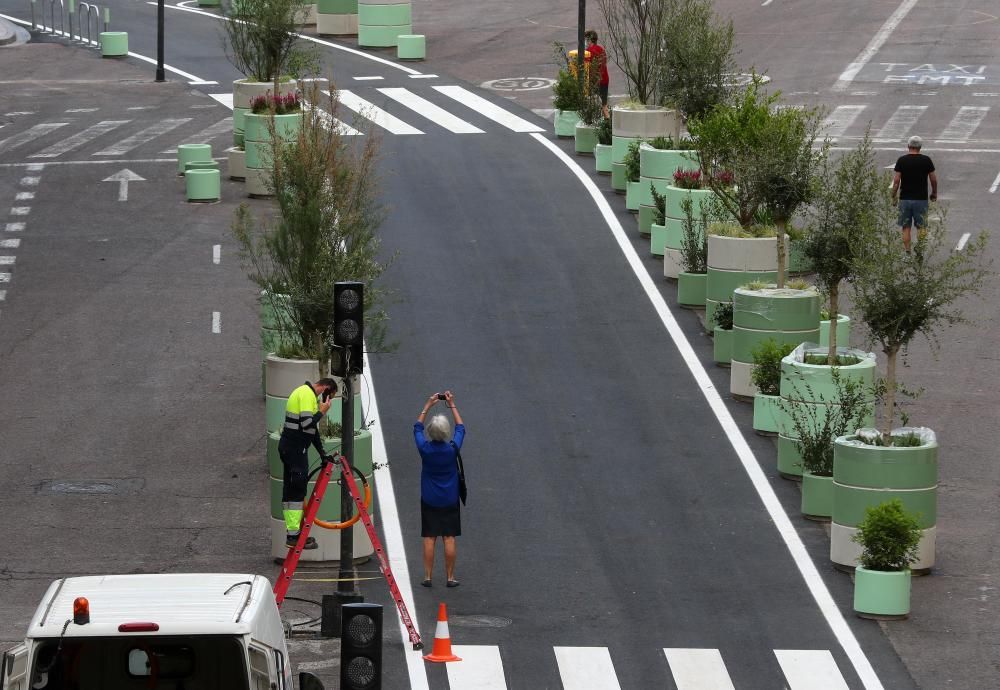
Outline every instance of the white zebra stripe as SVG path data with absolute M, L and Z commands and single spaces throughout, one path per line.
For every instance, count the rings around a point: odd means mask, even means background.
M 513 114 L 482 97 L 467 90 L 460 86 L 433 86 L 434 89 L 515 132 L 523 133 L 530 132 L 542 132 L 546 130 Z
M 348 90 L 337 90 L 337 95 L 339 103 L 393 134 L 407 135 L 412 134 L 423 134 L 423 132 Z M 324 93 L 329 95 L 329 91 Z
M 166 133 L 185 123 L 189 122 L 193 118 L 172 118 L 162 120 L 93 155 L 98 156 L 117 156 L 122 155 L 153 139 Z
M 453 645 L 452 650 L 454 654 L 462 659 L 462 663 L 452 663 L 446 664 L 449 686 L 454 690 L 507 690 L 507 687 L 499 647 L 482 645 Z
M 132 120 L 106 120 L 93 125 L 85 130 L 55 144 L 38 153 L 32 154 L 30 158 L 54 158 L 79 147 L 131 121 Z
M 608 649 L 604 647 L 553 647 L 563 685 L 563 690 L 621 690 Z
M 482 130 L 459 118 L 405 88 L 379 88 L 378 91 L 440 126 L 454 133 L 460 134 L 477 133 L 484 133 Z
M 664 648 L 663 651 L 667 659 L 673 678 L 678 690 L 734 690 L 734 686 L 718 649 L 672 648 Z
M 773 650 L 788 683 L 789 690 L 849 690 L 848 686 L 839 670 L 831 653 L 827 650 Z

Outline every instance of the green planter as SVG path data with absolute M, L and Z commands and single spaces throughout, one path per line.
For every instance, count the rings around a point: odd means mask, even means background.
M 265 415 L 266 429 L 269 433 L 274 432 L 280 432 L 284 424 L 285 412 L 287 398 L 269 395 L 265 395 Z M 338 397 L 333 400 L 330 408 L 325 418 L 335 423 L 342 423 L 342 399 Z M 354 423 L 356 431 L 360 430 L 363 419 L 362 408 L 360 396 L 354 396 Z
M 99 39 L 102 57 L 124 57 L 128 55 L 128 34 L 125 32 L 110 32 L 106 31 L 99 34 Z
M 612 161 L 611 166 L 611 181 L 612 189 L 618 193 L 624 193 L 627 186 L 627 180 L 625 164 Z
M 654 222 L 656 212 L 655 208 L 639 204 L 638 217 L 639 232 L 640 236 L 645 237 L 650 236 Z M 642 184 L 640 181 L 640 188 Z
M 858 566 L 855 570 L 855 583 L 853 607 L 859 617 L 880 620 L 895 620 L 907 618 L 910 610 L 912 574 L 910 570 L 884 572 L 871 570 Z
M 366 475 L 373 473 L 372 434 L 368 431 L 363 431 L 355 435 L 354 453 L 353 464 Z M 278 445 L 280 438 L 280 431 L 275 431 L 268 434 L 267 447 L 267 461 L 269 475 L 280 480 L 282 476 L 282 465 L 278 451 Z M 332 454 L 339 453 L 341 443 L 340 439 L 326 438 L 323 444 L 326 451 Z M 312 446 L 309 450 L 309 466 L 310 472 L 319 467 L 321 461 L 318 454 Z
M 777 470 L 782 477 L 793 481 L 801 481 L 802 475 L 802 462 L 801 455 L 797 446 L 797 438 L 786 436 L 779 428 L 777 456 Z
M 733 291 L 738 287 L 753 282 L 774 283 L 777 277 L 776 241 L 772 238 L 737 238 L 708 235 L 708 284 L 706 290 L 706 318 L 711 318 L 718 303 L 725 302 L 732 298 Z
M 753 426 L 754 430 L 765 435 L 775 435 L 778 430 L 778 417 L 783 414 L 780 396 L 757 393 L 754 397 L 753 406 Z
M 694 219 L 699 217 L 702 202 L 714 196 L 714 192 L 708 189 L 686 189 L 668 185 L 666 188 L 666 216 L 682 222 L 685 218 L 681 205 L 682 201 L 686 198 L 690 198 L 692 202 L 692 210 Z
M 824 522 L 830 522 L 833 508 L 833 476 L 823 476 L 815 475 L 809 472 L 802 472 L 801 502 L 801 512 L 807 519 Z
M 177 147 L 178 170 L 178 175 L 184 175 L 187 164 L 196 161 L 213 161 L 211 145 L 207 144 L 182 144 Z
M 936 535 L 938 458 L 938 446 L 935 439 L 916 447 L 885 447 L 865 445 L 857 441 L 855 435 L 837 438 L 834 447 L 834 501 L 831 530 L 831 560 L 840 567 L 854 567 L 860 554 L 860 546 L 851 540 L 867 509 L 894 498 L 900 498 L 906 511 L 917 515 L 922 533 L 917 560 L 912 566 L 914 570 L 924 571 L 933 567 Z
M 426 55 L 426 39 L 425 35 L 419 34 L 400 34 L 397 38 L 397 58 L 401 60 L 424 60 Z
M 186 194 L 188 202 L 210 202 L 219 200 L 221 195 L 221 175 L 219 169 L 190 169 L 185 175 Z
M 705 299 L 706 274 L 702 273 L 698 273 L 680 272 L 678 278 L 678 286 L 677 297 L 679 306 L 690 309 L 700 309 L 704 307 Z
M 596 126 L 587 125 L 581 122 L 577 122 L 574 129 L 575 150 L 577 154 L 593 154 L 598 141 Z
M 580 120 L 577 111 L 557 111 L 554 123 L 554 130 L 557 137 L 564 138 L 575 137 L 576 123 Z
M 606 145 L 597 143 L 594 148 L 595 163 L 596 171 L 603 174 L 610 174 L 612 169 L 611 166 L 611 145 Z
M 274 135 L 285 141 L 293 141 L 302 127 L 303 113 L 299 112 L 273 116 L 268 113 L 255 114 L 249 113 L 245 114 L 244 125 L 246 179 L 246 192 L 252 196 L 267 196 L 271 194 L 270 183 L 272 172 L 272 145 L 268 119 L 274 117 Z
M 666 226 L 653 223 L 650 226 L 650 253 L 654 256 L 663 256 L 667 238 Z M 641 216 L 641 208 L 640 213 Z
M 639 206 L 638 199 L 641 182 L 636 182 L 628 181 L 626 188 L 626 210 L 637 214 Z
M 721 366 L 728 368 L 731 364 L 732 348 L 732 329 L 723 329 L 717 326 L 713 330 L 713 351 L 714 361 Z
M 836 331 L 838 348 L 849 346 L 850 334 L 850 316 L 843 314 L 838 314 L 837 329 Z M 820 328 L 819 345 L 829 348 L 830 320 L 820 320 Z
M 651 178 L 655 178 L 672 181 L 674 173 L 678 168 L 685 169 L 697 169 L 701 166 L 697 151 L 687 150 L 663 150 L 654 148 L 645 143 L 640 150 L 640 169 L 641 175 Z
M 318 12 L 322 14 L 358 14 L 359 10 L 358 0 L 317 0 Z

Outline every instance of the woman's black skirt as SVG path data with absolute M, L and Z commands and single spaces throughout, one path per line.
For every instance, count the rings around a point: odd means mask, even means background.
M 421 515 L 422 537 L 456 537 L 461 535 L 461 529 L 460 508 L 458 503 L 450 507 L 437 507 L 431 506 L 421 501 Z

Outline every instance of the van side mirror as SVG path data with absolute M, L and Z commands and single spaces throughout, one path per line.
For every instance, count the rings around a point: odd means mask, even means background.
M 325 690 L 323 683 L 313 674 L 309 672 L 299 672 L 299 690 Z

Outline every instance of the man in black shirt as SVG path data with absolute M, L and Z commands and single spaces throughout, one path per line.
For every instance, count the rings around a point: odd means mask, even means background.
M 915 225 L 919 230 L 925 228 L 929 204 L 927 186 L 928 179 L 931 185 L 930 201 L 937 201 L 937 179 L 934 165 L 929 157 L 921 153 L 922 141 L 919 136 L 912 136 L 908 141 L 908 153 L 897 160 L 892 188 L 893 198 L 898 203 L 899 213 L 898 224 L 902 227 L 903 240 L 906 251 L 911 250 L 911 225 Z

